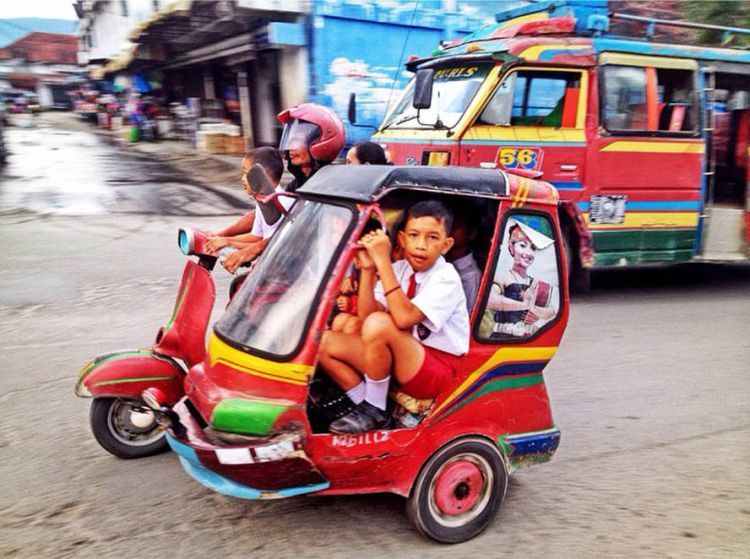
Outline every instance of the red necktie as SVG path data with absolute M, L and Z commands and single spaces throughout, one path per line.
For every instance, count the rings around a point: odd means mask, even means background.
M 407 293 L 407 298 L 411 300 L 412 299 L 413 299 L 416 294 L 416 289 L 417 285 L 416 278 L 416 274 L 413 273 L 410 278 Z

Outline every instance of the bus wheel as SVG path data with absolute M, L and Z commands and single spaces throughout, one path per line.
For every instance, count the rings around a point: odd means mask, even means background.
M 407 505 L 407 513 L 420 533 L 441 543 L 457 543 L 470 539 L 482 531 L 493 521 L 504 498 L 507 486 L 507 475 L 504 463 L 498 448 L 489 441 L 478 437 L 471 437 L 457 440 L 447 445 L 434 454 L 423 467 L 413 487 Z
M 570 291 L 576 293 L 586 293 L 590 291 L 591 287 L 591 270 L 581 267 L 578 255 L 574 250 L 578 245 L 571 227 L 568 225 L 563 225 L 562 229 L 563 241 L 563 249 L 567 265 L 568 277 L 568 282 Z

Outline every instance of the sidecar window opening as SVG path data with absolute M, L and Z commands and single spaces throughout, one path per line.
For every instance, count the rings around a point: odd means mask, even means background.
M 354 212 L 352 206 L 318 202 L 311 200 L 299 200 L 288 217 L 282 224 L 222 317 L 215 325 L 215 333 L 226 342 L 245 351 L 283 362 L 299 351 L 313 315 L 317 310 L 321 292 L 342 247 L 354 224 Z
M 387 233 L 395 246 L 398 232 L 403 227 L 407 210 L 411 205 L 424 200 L 439 200 L 454 213 L 464 212 L 471 217 L 477 231 L 470 242 L 471 252 L 484 278 L 499 210 L 499 200 L 458 194 L 439 194 L 428 192 L 403 189 L 393 191 L 381 199 L 379 205 L 387 225 Z M 307 410 L 313 432 L 317 434 L 328 434 L 330 421 L 349 410 L 346 396 L 318 366 L 313 378 Z M 338 313 L 334 304 L 328 324 L 330 329 Z M 425 411 L 419 418 L 419 422 L 430 413 Z M 474 306 L 480 303 L 479 295 Z M 350 267 L 351 260 L 344 264 Z M 469 331 L 474 331 L 472 322 Z

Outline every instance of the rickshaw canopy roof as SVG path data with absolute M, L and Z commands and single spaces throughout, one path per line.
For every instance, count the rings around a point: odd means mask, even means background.
M 316 172 L 297 192 L 304 196 L 310 194 L 349 200 L 362 203 L 375 201 L 393 189 L 410 189 L 440 193 L 461 194 L 496 198 L 508 196 L 508 187 L 505 175 L 497 170 L 457 167 L 366 165 L 329 165 Z

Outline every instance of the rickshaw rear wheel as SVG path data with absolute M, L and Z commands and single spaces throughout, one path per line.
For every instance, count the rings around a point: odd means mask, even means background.
M 90 426 L 95 439 L 104 449 L 116 456 L 126 459 L 139 458 L 153 455 L 167 450 L 168 446 L 164 432 L 157 423 L 154 415 L 142 400 L 112 397 L 98 397 L 93 400 L 90 410 Z
M 508 477 L 504 461 L 499 450 L 491 441 L 478 437 L 469 437 L 453 441 L 440 449 L 426 462 L 415 482 L 407 503 L 407 514 L 421 534 L 442 543 L 458 543 L 474 537 L 486 528 L 494 519 L 505 497 Z

